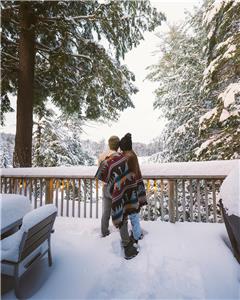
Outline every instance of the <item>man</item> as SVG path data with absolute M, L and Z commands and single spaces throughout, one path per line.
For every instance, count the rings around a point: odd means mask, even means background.
M 95 176 L 98 179 L 104 182 L 103 193 L 104 209 L 101 223 L 102 235 L 105 236 L 110 233 L 108 228 L 111 211 L 112 213 L 112 220 L 114 225 L 120 230 L 121 242 L 124 249 L 125 259 L 130 259 L 134 257 L 138 254 L 138 250 L 133 246 L 133 242 L 128 233 L 128 209 L 132 210 L 132 209 L 136 210 L 139 207 L 137 198 L 136 189 L 131 190 L 132 182 L 132 178 L 128 171 L 127 161 L 123 154 L 117 152 L 119 145 L 119 137 L 114 136 L 109 139 L 109 147 L 111 152 L 100 156 L 99 161 L 100 165 Z
M 111 213 L 112 198 L 107 185 L 108 184 L 104 183 L 103 188 L 103 212 L 101 220 L 101 229 L 102 237 L 106 237 L 110 234 L 109 227 L 109 221 Z M 103 161 L 108 157 L 117 152 L 119 145 L 120 139 L 116 136 L 111 136 L 108 141 L 109 150 L 106 152 L 102 153 L 99 157 L 98 164 L 100 165 L 102 161 Z

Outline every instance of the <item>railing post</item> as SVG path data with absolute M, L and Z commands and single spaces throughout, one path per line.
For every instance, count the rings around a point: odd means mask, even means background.
M 175 209 L 174 200 L 174 180 L 168 180 L 168 184 L 169 188 L 168 193 L 169 191 L 169 219 L 171 223 L 175 223 L 175 212 L 174 207 Z
M 45 204 L 49 204 L 53 203 L 53 178 L 47 178 L 45 179 L 46 183 L 46 193 Z

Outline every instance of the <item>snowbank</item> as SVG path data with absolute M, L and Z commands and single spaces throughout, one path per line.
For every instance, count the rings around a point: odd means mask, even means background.
M 228 215 L 232 215 L 233 214 L 240 217 L 240 162 L 238 162 L 235 167 L 223 182 L 223 183 L 220 189 L 220 198 L 222 198 L 223 204 L 225 208 L 227 208 L 228 212 L 227 210 Z
M 39 299 L 147 299 L 239 299 L 240 279 L 239 266 L 231 251 L 224 242 L 227 236 L 224 224 L 184 223 L 171 224 L 158 221 L 141 223 L 145 233 L 144 239 L 140 241 L 140 254 L 130 261 L 125 260 L 120 246 L 119 232 L 111 226 L 110 228 L 111 234 L 105 238 L 100 238 L 100 221 L 88 219 L 74 219 L 58 217 L 55 223 L 55 232 L 52 236 L 53 267 L 48 267 L 47 259 L 43 260 L 22 278 L 21 287 L 26 298 Z M 2 296 L 2 300 L 15 298 L 11 290 Z

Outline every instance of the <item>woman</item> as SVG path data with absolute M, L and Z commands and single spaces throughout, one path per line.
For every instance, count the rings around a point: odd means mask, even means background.
M 133 237 L 136 243 L 137 243 L 140 238 L 141 240 L 143 236 L 142 231 L 140 225 L 140 221 L 139 212 L 142 206 L 147 204 L 145 187 L 143 181 L 142 176 L 139 165 L 137 156 L 135 152 L 133 151 L 132 146 L 132 142 L 131 135 L 132 134 L 128 133 L 120 140 L 120 148 L 127 159 L 128 167 L 130 172 L 134 174 L 137 185 L 137 194 L 139 206 L 137 212 L 132 212 L 129 216 L 131 222 L 132 228 Z

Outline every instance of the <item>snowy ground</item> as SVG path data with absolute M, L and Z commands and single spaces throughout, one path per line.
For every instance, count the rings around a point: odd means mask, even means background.
M 140 243 L 140 254 L 135 258 L 129 261 L 124 259 L 117 230 L 111 227 L 111 235 L 105 238 L 100 238 L 100 220 L 88 219 L 77 219 L 58 217 L 55 224 L 55 232 L 52 237 L 53 266 L 49 269 L 45 258 L 28 273 L 23 276 L 21 284 L 24 297 L 36 299 L 165 299 L 240 299 L 240 267 L 231 252 L 224 224 L 186 223 L 180 223 L 174 224 L 157 221 L 153 222 L 142 222 L 142 227 L 146 233 L 144 239 Z M 10 299 L 15 297 L 12 289 L 12 281 L 8 278 L 3 278 L 1 290 L 5 290 L 2 299 Z

